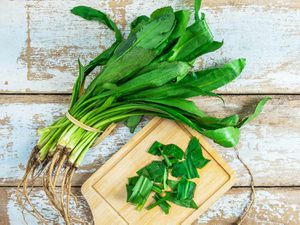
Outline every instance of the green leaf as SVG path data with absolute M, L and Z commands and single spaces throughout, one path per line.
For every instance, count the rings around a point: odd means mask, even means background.
M 82 93 L 83 93 L 85 80 L 84 68 L 79 59 L 78 60 L 79 70 L 79 74 L 74 84 L 73 90 L 72 92 L 70 108 L 76 103 Z
M 228 147 L 233 147 L 237 145 L 240 137 L 240 132 L 238 128 L 232 127 L 226 127 L 222 128 L 214 130 L 206 130 L 203 134 L 214 141 L 216 143 L 220 144 L 221 146 Z
M 239 121 L 239 115 L 235 114 L 228 117 L 223 118 L 207 117 L 199 117 L 195 118 L 195 122 L 200 126 L 205 129 L 216 129 L 230 126 L 235 127 L 236 127 Z
M 138 175 L 146 177 L 152 181 L 157 182 L 163 183 L 163 182 L 165 178 L 164 176 L 165 176 L 166 167 L 164 163 L 160 161 L 154 161 L 152 162 L 143 168 L 138 171 L 137 172 Z
M 73 14 L 81 17 L 87 20 L 94 20 L 99 22 L 105 25 L 110 29 L 115 32 L 115 36 L 117 41 L 121 41 L 122 39 L 122 35 L 120 31 L 117 27 L 115 23 L 104 13 L 98 10 L 94 9 L 90 7 L 84 6 L 78 6 L 71 9 L 71 13 L 73 13 Z
M 168 180 L 167 183 L 170 188 L 174 191 L 175 190 L 177 190 L 177 188 L 179 181 L 175 180 L 177 181 L 173 180 Z
M 230 82 L 240 75 L 246 63 L 246 59 L 236 59 L 238 60 L 233 60 L 220 67 L 208 69 L 196 72 L 193 73 L 188 75 L 182 80 L 182 84 L 184 83 L 189 84 L 193 84 L 193 86 L 197 86 L 199 88 L 204 91 L 208 91 L 209 92 L 219 88 Z
M 160 194 L 164 191 L 163 190 L 159 185 L 155 184 L 153 184 L 152 191 L 154 191 L 156 193 Z
M 154 198 L 155 202 L 154 202 L 147 207 L 147 210 L 149 210 L 159 205 L 165 214 L 168 214 L 169 212 L 170 206 L 166 201 L 168 197 L 168 193 L 166 196 L 162 197 L 160 195 L 156 194 L 152 197 Z
M 118 46 L 120 42 L 118 41 L 117 41 L 113 43 L 111 47 L 107 49 L 100 54 L 94 59 L 86 66 L 85 67 L 85 74 L 89 74 L 92 70 L 98 66 L 105 65 L 109 60 L 113 54 L 115 50 Z
M 141 90 L 146 89 L 158 87 L 163 85 L 179 76 L 187 74 L 190 68 L 189 64 L 181 62 L 163 62 L 157 64 L 149 70 L 143 70 L 143 73 L 133 78 L 127 82 L 115 89 L 102 94 L 105 95 L 115 95 L 120 96 L 126 94 L 135 93 Z
M 135 73 L 150 63 L 160 52 L 156 52 L 156 48 L 168 38 L 174 28 L 175 20 L 175 16 L 173 10 L 170 8 L 163 8 L 155 11 L 147 22 L 141 24 L 138 28 L 131 32 L 127 39 L 122 41 L 115 51 L 113 55 L 107 63 L 106 67 L 103 70 L 92 82 L 88 89 L 87 96 L 91 92 L 98 93 L 102 91 L 101 87 L 94 90 L 97 85 L 105 83 L 115 83 L 123 79 L 127 79 Z
M 162 148 L 162 154 L 168 156 L 170 158 L 175 158 L 179 160 L 181 160 L 183 158 L 184 154 L 183 150 L 176 145 L 174 144 L 167 144 L 169 145 L 164 145 Z
M 168 214 L 171 206 L 165 201 L 163 201 L 159 203 L 159 205 L 162 210 L 165 214 Z M 160 196 L 156 194 L 156 195 L 153 196 L 153 197 L 156 202 L 160 201 L 161 197 Z
M 212 92 L 204 91 L 202 89 L 192 85 L 188 84 L 183 84 L 179 82 L 178 83 L 170 84 L 166 84 L 160 87 L 146 90 L 133 94 L 122 97 L 122 99 L 127 100 L 134 100 L 155 99 L 165 99 L 172 98 L 183 99 L 192 97 L 197 96 L 205 96 L 218 97 L 219 99 L 219 95 Z
M 272 98 L 268 97 L 265 97 L 261 100 L 260 100 L 255 109 L 254 113 L 248 116 L 241 121 L 238 125 L 239 128 L 248 123 L 254 119 L 261 113 L 263 108 L 267 101 L 268 101 Z
M 196 183 L 195 183 L 184 178 L 182 178 L 179 182 L 177 188 L 177 198 L 178 200 L 182 200 L 189 199 L 189 200 L 193 199 L 196 186 Z
M 160 156 L 161 154 L 162 149 L 163 145 L 163 144 L 157 141 L 155 141 L 152 145 L 148 151 L 148 153 L 153 154 L 151 155 L 156 155 Z
M 185 31 L 187 27 L 190 17 L 190 11 L 186 10 L 180 10 L 175 12 L 176 25 L 173 31 L 170 36 L 168 41 L 170 41 L 170 42 L 176 39 L 182 35 Z
M 142 116 L 132 116 L 128 118 L 125 124 L 126 124 L 126 125 L 130 130 L 130 131 L 132 134 L 135 130 L 138 124 L 140 123 Z
M 203 155 L 202 151 L 201 146 L 197 138 L 196 137 L 192 137 L 187 148 L 186 153 L 186 158 L 189 158 L 197 168 L 202 168 L 211 160 L 206 159 Z
M 136 19 L 131 22 L 130 26 L 131 30 L 134 30 L 139 28 L 139 26 L 141 26 L 145 24 L 147 23 L 145 22 L 147 22 L 151 19 L 147 16 L 143 15 L 142 16 L 138 16 Z
M 194 200 L 189 199 L 181 200 L 177 199 L 177 196 L 175 194 L 171 194 L 168 198 L 167 200 L 174 203 L 175 204 L 180 205 L 178 206 L 182 206 L 184 207 L 197 209 L 198 207 L 196 203 L 195 204 Z
M 177 177 L 184 177 L 184 176 L 189 179 L 198 178 L 199 178 L 199 175 L 196 167 L 193 163 L 191 159 L 190 160 L 189 158 L 185 160 L 174 164 L 172 170 L 172 176 Z
M 184 61 L 191 61 L 202 55 L 212 52 L 216 51 L 217 50 L 223 46 L 223 41 L 221 42 L 216 41 L 212 41 L 199 47 L 195 49 L 189 54 L 185 56 Z
M 194 0 L 194 9 L 195 19 L 197 22 L 200 18 L 199 17 L 199 12 L 201 5 L 202 0 Z
M 151 192 L 153 186 L 153 182 L 147 178 L 141 175 L 132 189 L 128 191 L 129 188 L 127 188 L 127 190 L 128 198 L 127 196 L 128 201 L 136 205 L 138 210 L 141 210 L 145 204 Z M 130 187 L 130 185 L 126 186 L 129 187 Z
M 158 9 L 154 11 L 151 15 L 151 19 L 136 33 L 137 39 L 137 46 L 140 46 L 147 49 L 154 49 L 156 48 L 166 40 L 168 39 L 174 28 L 175 24 L 175 15 L 172 8 L 170 7 L 166 7 L 164 8 Z
M 147 99 L 143 99 L 143 101 L 148 102 L 152 102 L 160 104 L 177 108 L 189 113 L 198 117 L 205 117 L 206 115 L 205 113 L 196 106 L 194 102 L 185 99 L 175 98 L 171 98 L 157 99 L 145 98 Z
M 214 44 L 213 36 L 206 22 L 204 13 L 201 18 L 202 19 L 197 19 L 194 24 L 188 27 L 184 33 L 180 37 L 176 44 L 169 53 L 170 57 L 167 59 L 170 61 L 178 60 L 188 62 L 193 60 L 200 55 L 217 49 L 222 46 L 222 42 L 215 42 Z M 197 15 L 198 18 L 198 12 Z

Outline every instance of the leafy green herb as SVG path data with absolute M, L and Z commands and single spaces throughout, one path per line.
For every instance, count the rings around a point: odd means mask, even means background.
M 240 58 L 236 59 L 219 66 L 208 68 L 202 68 L 198 71 L 193 71 L 193 66 L 196 59 L 204 54 L 218 50 L 223 45 L 223 41 L 215 40 L 206 20 L 204 13 L 199 13 L 201 5 L 201 0 L 194 0 L 194 21 L 190 21 L 190 12 L 184 9 L 175 11 L 170 7 L 159 8 L 149 15 L 138 16 L 131 23 L 129 35 L 124 38 L 117 26 L 105 13 L 87 6 L 77 6 L 70 12 L 87 20 L 100 22 L 115 33 L 115 42 L 108 48 L 100 53 L 85 66 L 78 59 L 79 69 L 79 74 L 74 84 L 68 116 L 61 117 L 51 125 L 39 131 L 40 138 L 30 157 L 24 178 L 21 183 L 24 193 L 28 192 L 27 181 L 37 167 L 43 167 L 51 168 L 58 174 L 72 174 L 73 170 L 81 165 L 85 156 L 101 134 L 114 123 L 125 122 L 132 133 L 140 122 L 141 117 L 145 115 L 161 117 L 183 123 L 217 143 L 225 147 L 232 147 L 237 145 L 240 137 L 240 128 L 258 116 L 269 98 L 262 99 L 258 104 L 253 114 L 241 119 L 239 115 L 235 114 L 224 118 L 217 118 L 209 116 L 188 98 L 196 96 L 208 96 L 223 99 L 213 91 L 236 79 L 244 69 L 247 60 Z M 150 190 L 160 194 L 163 198 L 167 186 L 172 185 L 174 190 L 169 196 L 169 200 L 187 207 L 197 207 L 191 199 L 177 199 L 175 191 L 177 185 L 169 180 L 169 172 L 180 179 L 191 179 L 199 176 L 197 169 L 202 167 L 208 162 L 201 153 L 201 147 L 196 145 L 196 141 L 191 141 L 190 146 L 182 160 L 183 152 L 171 145 L 163 145 L 150 150 L 151 154 L 159 155 L 163 158 L 162 162 L 152 164 L 140 171 L 141 176 L 130 180 L 127 189 L 129 196 L 128 200 L 132 202 L 140 208 L 144 205 Z M 68 224 L 70 219 L 69 210 L 61 207 L 63 202 L 55 197 L 53 206 L 61 213 Z M 56 179 L 52 179 L 52 173 L 43 171 L 45 180 L 49 187 L 56 185 Z M 98 67 L 99 71 L 85 89 L 86 77 Z M 69 115 L 85 125 L 93 128 L 94 132 L 82 128 L 76 125 Z M 46 189 L 47 196 L 56 196 L 55 190 Z M 167 212 L 168 208 L 162 201 L 159 205 Z M 70 188 L 71 179 L 67 180 L 66 189 Z M 155 201 L 160 201 L 157 195 Z M 49 163 L 55 167 L 48 167 Z M 63 154 L 67 150 L 69 154 Z

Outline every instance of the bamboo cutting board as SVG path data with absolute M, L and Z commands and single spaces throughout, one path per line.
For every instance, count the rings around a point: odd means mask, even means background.
M 194 221 L 231 187 L 234 182 L 234 172 L 205 140 L 200 134 L 188 127 L 169 120 L 158 118 L 154 118 L 138 133 L 125 145 L 116 153 L 96 172 L 82 185 L 82 194 L 86 199 L 91 209 L 94 219 L 95 225 L 121 225 L 125 224 L 136 225 L 156 225 L 161 224 L 165 225 L 186 224 L 190 224 Z M 152 155 L 146 152 L 156 140 L 165 144 L 175 143 L 184 150 L 186 149 L 189 141 L 192 136 L 197 137 L 201 144 L 204 156 L 211 160 L 204 168 L 199 170 L 200 178 L 192 180 L 197 183 L 194 200 L 199 207 L 197 210 L 178 206 L 171 203 L 170 211 L 168 215 L 163 214 L 160 208 L 156 207 L 150 210 L 137 211 L 134 206 L 126 202 L 126 189 L 127 179 L 135 175 L 136 171 L 153 161 L 160 158 Z M 150 196 L 146 205 L 153 201 Z

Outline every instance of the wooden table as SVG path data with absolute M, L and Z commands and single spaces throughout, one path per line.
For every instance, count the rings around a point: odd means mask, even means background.
M 231 84 L 218 91 L 226 101 L 226 105 L 214 98 L 194 98 L 195 102 L 207 112 L 217 116 L 250 111 L 255 103 L 264 95 L 269 95 L 273 98 L 266 106 L 261 116 L 242 130 L 242 138 L 237 148 L 241 156 L 253 171 L 257 188 L 257 200 L 252 211 L 247 218 L 245 224 L 300 224 L 300 74 L 300 2 L 292 0 L 257 1 L 253 0 L 209 0 L 203 2 L 203 9 L 206 13 L 208 21 L 217 40 L 224 40 L 224 47 L 216 53 L 206 55 L 198 61 L 198 66 L 210 66 L 216 62 L 221 63 L 232 58 L 247 57 L 247 66 L 241 77 Z M 24 224 L 20 208 L 16 202 L 16 186 L 24 171 L 24 167 L 30 151 L 37 139 L 37 128 L 43 127 L 49 124 L 67 110 L 72 86 L 77 73 L 76 62 L 78 57 L 86 62 L 114 41 L 111 32 L 96 23 L 84 21 L 70 14 L 69 10 L 75 5 L 84 4 L 101 9 L 109 13 L 122 27 L 124 34 L 128 33 L 128 23 L 137 15 L 148 14 L 160 6 L 169 5 L 179 8 L 185 7 L 192 9 L 192 0 L 175 0 L 154 1 L 132 0 L 73 1 L 69 0 L 19 1 L 1 0 L 0 13 L 0 129 L 0 224 Z M 237 159 L 235 150 L 214 146 L 237 172 L 237 181 L 234 187 L 194 224 L 230 224 L 241 214 L 249 198 L 249 177 L 246 170 Z M 73 184 L 75 191 L 80 195 L 80 185 L 115 152 L 133 136 L 125 126 L 119 125 L 118 129 L 100 145 L 90 151 L 82 168 L 78 171 Z M 41 183 L 37 183 L 34 189 L 34 202 L 42 212 L 52 219 L 57 220 L 57 215 L 48 205 L 46 198 L 40 188 Z M 80 197 L 80 205 L 76 212 L 83 218 L 91 219 L 91 215 L 84 199 Z M 33 217 L 26 215 L 28 224 L 37 224 Z

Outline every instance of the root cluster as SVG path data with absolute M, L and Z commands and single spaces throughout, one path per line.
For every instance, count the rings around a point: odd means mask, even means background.
M 47 196 L 50 203 L 64 219 L 66 224 L 69 225 L 74 223 L 87 224 L 87 222 L 73 216 L 70 207 L 70 202 L 72 198 L 77 206 L 77 197 L 72 193 L 71 186 L 71 182 L 76 168 L 68 162 L 68 150 L 60 146 L 58 146 L 54 154 L 42 162 L 39 160 L 38 156 L 39 148 L 35 147 L 32 151 L 29 160 L 27 164 L 25 173 L 17 189 L 17 199 L 22 209 L 28 212 L 34 216 L 43 224 L 49 224 L 49 219 L 45 218 L 36 208 L 33 204 L 30 198 L 30 194 L 37 179 L 37 178 L 42 176 L 43 189 Z

